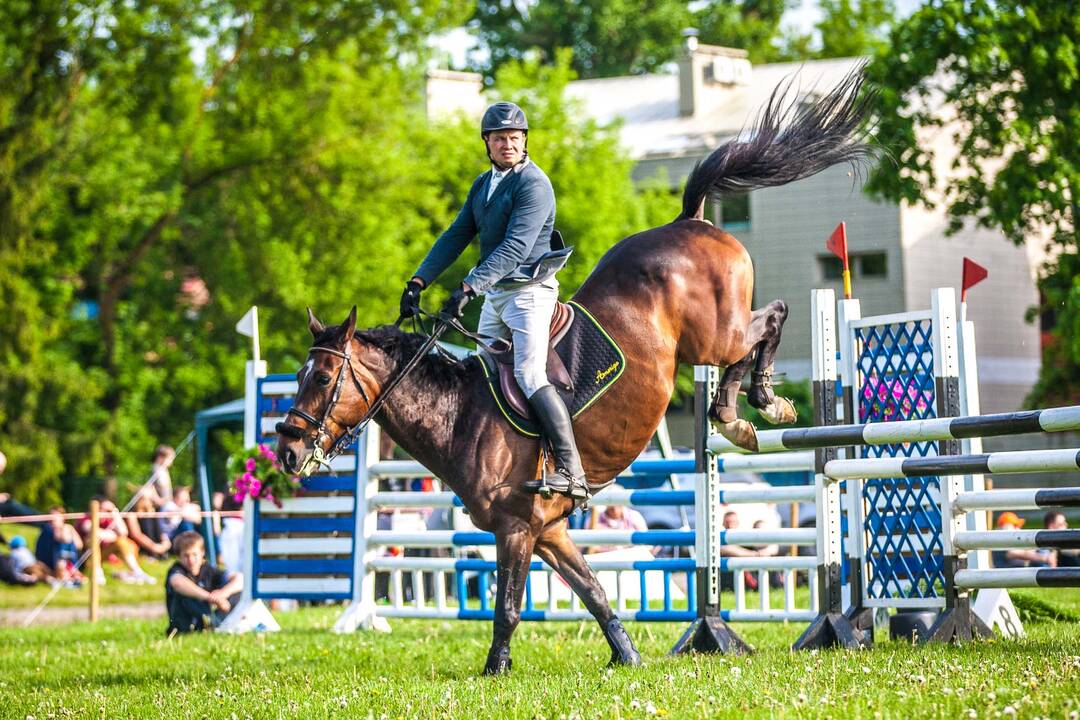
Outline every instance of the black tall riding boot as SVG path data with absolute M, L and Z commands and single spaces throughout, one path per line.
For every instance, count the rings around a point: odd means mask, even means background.
M 554 455 L 555 475 L 547 480 L 552 490 L 575 497 L 584 498 L 588 496 L 585 474 L 574 438 L 571 418 L 567 408 L 554 386 L 548 385 L 536 391 L 528 400 L 549 443 Z

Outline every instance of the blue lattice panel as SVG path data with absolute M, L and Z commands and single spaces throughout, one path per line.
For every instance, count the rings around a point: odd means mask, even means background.
M 256 552 L 253 561 L 253 598 L 292 598 L 310 600 L 349 600 L 353 594 L 356 511 L 357 461 L 354 446 L 334 460 L 334 470 L 325 468 L 303 480 L 304 493 L 295 498 L 285 500 L 280 508 L 265 500 L 255 505 L 254 519 Z M 274 426 L 283 419 L 292 403 L 296 388 L 295 375 L 271 375 L 258 379 L 256 431 L 257 441 L 273 446 L 277 438 Z
M 937 477 L 900 479 L 866 479 L 862 488 L 867 566 L 866 600 L 914 600 L 938 598 L 944 585 L 940 505 L 941 482 Z M 855 328 L 857 382 L 854 390 L 858 422 L 886 422 L 937 417 L 937 407 L 931 320 L 927 318 Z M 937 455 L 937 445 L 931 442 L 861 447 L 862 457 L 922 457 Z

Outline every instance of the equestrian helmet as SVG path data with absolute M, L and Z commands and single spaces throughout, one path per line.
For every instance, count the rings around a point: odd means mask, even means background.
M 481 135 L 485 136 L 489 133 L 496 130 L 520 130 L 527 133 L 529 129 L 525 113 L 520 107 L 513 103 L 507 102 L 499 102 L 492 105 L 485 111 L 481 125 Z

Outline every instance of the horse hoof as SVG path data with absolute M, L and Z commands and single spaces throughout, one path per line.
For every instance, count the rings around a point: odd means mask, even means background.
M 608 663 L 609 666 L 616 666 L 635 667 L 640 666 L 644 663 L 639 653 L 633 651 L 625 656 L 614 651 Z
M 774 425 L 785 425 L 794 423 L 797 419 L 797 412 L 792 402 L 786 398 L 776 396 L 772 403 L 758 410 L 765 420 Z
M 509 649 L 507 648 L 499 651 L 490 653 L 483 672 L 484 676 L 494 676 L 506 674 L 512 669 L 512 660 L 509 653 Z
M 731 422 L 719 424 L 719 432 L 723 437 L 742 449 L 752 452 L 757 452 L 759 448 L 756 431 L 753 425 L 744 419 L 737 419 Z

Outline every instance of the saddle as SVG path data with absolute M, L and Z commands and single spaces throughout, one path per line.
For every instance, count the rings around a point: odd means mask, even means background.
M 511 410 L 526 419 L 534 420 L 532 411 L 514 375 L 514 358 L 512 341 L 497 339 L 489 345 L 494 352 L 481 351 L 481 355 L 491 370 L 497 374 L 500 390 Z M 546 368 L 549 382 L 561 391 L 573 394 L 574 385 L 570 375 L 562 359 L 555 349 L 557 345 L 567 333 L 573 323 L 575 312 L 572 306 L 557 301 L 549 327 L 549 339 Z

